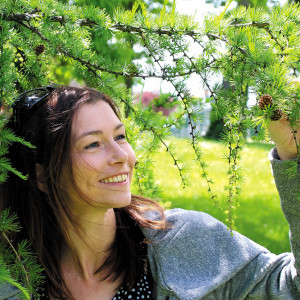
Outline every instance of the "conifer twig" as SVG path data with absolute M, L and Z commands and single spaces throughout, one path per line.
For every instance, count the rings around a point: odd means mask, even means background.
M 5 233 L 6 232 L 1 231 L 1 233 L 15 254 L 16 257 L 19 262 L 24 273 L 24 274 L 28 288 L 30 288 L 30 280 L 27 272 L 20 258 L 18 253 Z
M 251 22 L 247 23 L 235 23 L 231 24 L 231 26 L 236 27 L 255 27 L 264 29 L 277 44 L 280 48 L 283 52 L 284 51 L 284 47 L 282 46 L 278 40 L 273 34 L 270 29 L 270 23 L 266 22 Z
M 196 127 L 192 119 L 191 114 L 187 105 L 187 100 L 190 96 L 185 93 L 182 93 L 182 90 L 171 80 L 170 79 L 166 73 L 165 75 L 165 79 L 170 82 L 173 86 L 177 93 L 177 95 L 181 100 L 184 106 L 184 108 L 188 117 L 188 122 L 192 131 L 190 133 L 192 141 L 192 146 L 195 153 L 198 161 L 202 169 L 202 174 L 205 179 L 208 186 L 208 190 L 211 196 L 211 197 L 214 201 L 216 204 L 216 197 L 217 196 L 212 193 L 211 183 L 211 179 L 208 179 L 207 174 L 205 169 L 205 165 L 200 155 L 201 152 L 200 152 L 196 143 L 195 131 Z M 151 58 L 152 56 L 154 60 L 157 63 L 160 68 L 164 72 L 164 68 L 161 64 L 158 58 L 156 58 L 150 47 L 147 42 L 145 36 L 141 33 L 140 35 L 143 41 L 145 47 L 148 51 Z M 197 69 L 192 60 L 190 60 L 191 64 L 194 68 L 196 71 Z M 188 57 L 185 52 L 183 49 L 183 55 Z M 175 158 L 172 159 L 175 161 L 175 165 L 177 165 Z M 167 151 L 169 151 L 168 149 L 167 147 Z M 177 46 L 179 47 L 178 43 Z M 213 93 L 212 90 L 211 93 Z

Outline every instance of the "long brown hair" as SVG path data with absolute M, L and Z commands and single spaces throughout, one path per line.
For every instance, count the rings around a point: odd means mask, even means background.
M 68 299 L 73 298 L 64 282 L 60 262 L 63 242 L 69 244 L 66 227 L 71 225 L 80 234 L 81 229 L 76 219 L 72 214 L 60 186 L 62 171 L 66 169 L 72 182 L 73 174 L 71 156 L 71 127 L 74 114 L 84 104 L 99 101 L 106 101 L 120 120 L 119 109 L 113 100 L 100 92 L 90 88 L 62 86 L 54 90 L 43 102 L 31 110 L 23 123 L 16 127 L 15 120 L 11 118 L 5 127 L 17 130 L 17 134 L 37 147 L 31 149 L 19 143 L 12 143 L 8 156 L 14 168 L 23 173 L 28 175 L 28 180 L 24 181 L 11 172 L 6 182 L 0 186 L 0 208 L 4 209 L 8 207 L 17 214 L 23 230 L 12 238 L 15 243 L 25 238 L 29 239 L 36 254 L 46 273 L 47 279 L 46 287 L 49 294 L 58 299 Z M 122 280 L 120 286 L 132 286 L 142 270 L 147 256 L 145 241 L 139 227 L 165 228 L 165 222 L 162 209 L 155 201 L 132 195 L 132 201 L 129 206 L 115 210 L 117 221 L 117 230 L 115 242 L 111 246 L 108 258 L 98 270 L 106 270 L 111 274 L 115 274 L 115 279 L 121 276 Z M 43 177 L 46 193 L 39 190 L 36 175 L 36 164 L 43 165 Z M 150 221 L 145 214 L 145 210 L 152 210 L 160 215 L 160 221 Z

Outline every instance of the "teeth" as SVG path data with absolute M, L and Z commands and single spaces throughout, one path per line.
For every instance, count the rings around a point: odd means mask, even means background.
M 123 182 L 127 180 L 127 175 L 123 174 L 124 175 L 120 175 L 107 178 L 100 181 L 100 182 L 105 183 L 112 183 Z

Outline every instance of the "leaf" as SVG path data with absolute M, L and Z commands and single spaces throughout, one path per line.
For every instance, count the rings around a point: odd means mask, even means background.
M 11 214 L 9 208 L 4 210 L 0 213 L 0 231 L 3 232 L 8 232 L 12 231 L 15 232 L 19 232 L 21 228 L 17 221 L 17 215 L 15 214 Z

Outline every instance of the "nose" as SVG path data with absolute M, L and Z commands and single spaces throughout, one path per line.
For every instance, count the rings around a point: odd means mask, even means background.
M 128 159 L 128 154 L 126 150 L 121 147 L 120 146 L 117 142 L 116 143 L 115 141 L 110 144 L 108 151 L 110 155 L 109 156 L 109 163 L 112 164 L 124 164 Z

